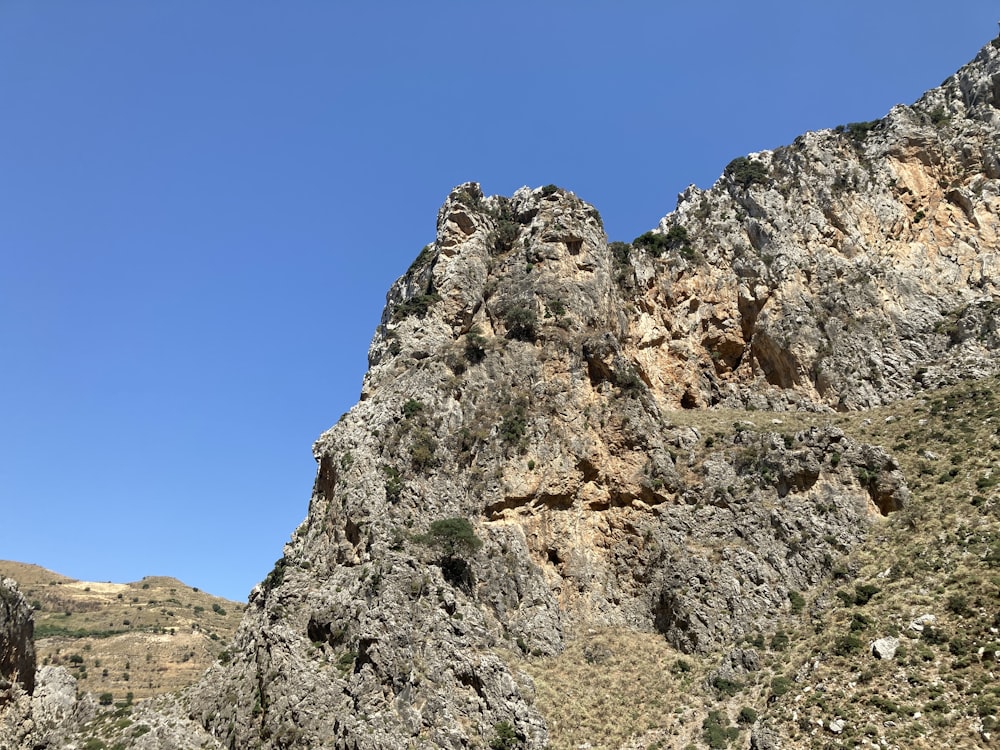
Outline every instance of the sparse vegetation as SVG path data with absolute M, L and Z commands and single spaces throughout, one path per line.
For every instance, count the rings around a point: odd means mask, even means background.
M 469 363 L 473 364 L 477 364 L 485 358 L 487 341 L 477 326 L 473 326 L 466 335 L 464 347 L 464 354 Z
M 39 667 L 46 665 L 71 667 L 81 690 L 91 692 L 97 700 L 102 693 L 109 692 L 120 702 L 131 691 L 135 700 L 185 687 L 199 677 L 231 638 L 242 616 L 243 604 L 218 599 L 202 591 L 196 591 L 171 578 L 150 576 L 136 583 L 120 584 L 75 581 L 35 566 L 0 561 L 0 576 L 15 578 L 28 600 L 42 605 L 34 612 L 36 653 Z M 223 608 L 227 614 L 204 617 L 214 603 Z M 147 605 L 148 598 L 161 603 L 170 602 L 168 606 Z M 171 639 L 161 639 L 158 634 L 176 632 Z
M 417 295 L 398 303 L 394 309 L 392 318 L 395 322 L 411 316 L 420 318 L 424 318 L 432 305 L 441 301 L 441 297 L 437 293 L 431 292 L 425 294 Z
M 523 302 L 519 302 L 508 307 L 504 314 L 504 322 L 509 337 L 517 340 L 530 342 L 536 339 L 538 331 L 538 318 L 537 313 L 533 307 Z
M 839 125 L 833 129 L 835 132 L 846 135 L 856 142 L 863 142 L 867 137 L 875 128 L 881 124 L 881 120 L 853 122 L 844 125 Z
M 768 178 L 768 169 L 762 162 L 742 155 L 731 161 L 724 170 L 724 174 L 732 180 L 739 187 L 746 189 L 755 184 L 764 184 Z
M 505 721 L 497 723 L 494 727 L 494 735 L 490 743 L 491 750 L 517 750 L 524 746 L 523 742 L 516 732 L 512 724 Z
M 687 259 L 692 259 L 694 254 L 686 227 L 679 225 L 672 225 L 665 233 L 653 231 L 649 231 L 633 240 L 632 246 L 642 249 L 657 258 L 666 253 L 676 253 Z M 625 248 L 630 247 L 622 243 L 617 243 Z

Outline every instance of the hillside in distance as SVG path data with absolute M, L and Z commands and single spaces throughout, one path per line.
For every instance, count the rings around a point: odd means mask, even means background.
M 38 666 L 65 666 L 76 679 L 79 689 L 100 696 L 109 693 L 113 701 L 136 700 L 181 689 L 193 683 L 220 656 L 238 626 L 245 605 L 210 595 L 170 577 L 150 576 L 133 583 L 89 582 L 72 579 L 34 565 L 0 560 L 0 578 L 14 579 L 33 610 L 35 642 Z
M 997 360 L 1000 332 L 1000 39 L 937 88 L 875 121 L 804 134 L 791 145 L 734 160 L 710 190 L 689 189 L 656 228 L 629 242 L 608 242 L 598 210 L 555 185 L 487 197 L 475 182 L 455 187 L 439 212 L 436 238 L 392 287 L 372 344 L 360 401 L 313 446 L 318 468 L 308 513 L 273 570 L 254 591 L 224 658 L 181 695 L 143 702 L 127 713 L 32 729 L 31 716 L 47 711 L 43 687 L 10 699 L 2 723 L 21 746 L 268 748 L 627 748 L 986 747 L 996 742 L 1000 613 Z

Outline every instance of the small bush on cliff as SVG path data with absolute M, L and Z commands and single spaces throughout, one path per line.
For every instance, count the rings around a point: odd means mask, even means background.
M 411 398 L 402 406 L 402 413 L 405 419 L 410 419 L 415 417 L 424 410 L 424 406 L 421 401 Z
M 502 409 L 502 420 L 499 427 L 499 434 L 505 444 L 523 449 L 528 423 L 528 418 L 527 414 L 528 402 L 526 397 L 522 396 L 517 398 L 510 404 Z
M 486 352 L 486 339 L 482 336 L 478 326 L 473 326 L 466 336 L 464 351 L 466 359 L 472 364 L 476 364 L 480 362 L 485 358 Z
M 507 309 L 504 315 L 504 322 L 510 337 L 522 341 L 534 341 L 537 335 L 538 319 L 536 311 L 526 303 L 516 303 Z
M 403 478 L 398 468 L 388 464 L 383 464 L 382 469 L 385 478 L 384 487 L 387 501 L 393 503 L 399 502 L 403 488 Z
M 709 712 L 702 725 L 703 733 L 703 738 L 708 747 L 714 750 L 722 750 L 728 747 L 730 743 L 737 739 L 739 735 L 739 730 L 730 724 L 720 711 L 714 710 Z
M 410 450 L 412 465 L 416 470 L 421 471 L 431 468 L 436 462 L 436 458 L 437 442 L 429 432 L 421 426 L 413 432 L 413 441 Z
M 613 241 L 608 243 L 608 248 L 614 261 L 619 264 L 623 265 L 629 262 L 632 248 L 632 244 L 619 241 Z
M 502 219 L 497 222 L 496 227 L 491 236 L 493 253 L 497 255 L 501 255 L 511 250 L 520 233 L 520 227 L 516 221 L 506 219 Z
M 642 248 L 655 257 L 658 257 L 667 252 L 675 252 L 685 258 L 690 259 L 694 257 L 694 252 L 690 244 L 689 234 L 684 226 L 674 225 L 665 234 L 652 231 L 647 232 L 635 239 L 632 244 L 636 247 Z
M 759 161 L 743 156 L 733 160 L 725 167 L 724 174 L 729 177 L 739 186 L 745 189 L 754 184 L 767 182 L 768 172 L 766 166 Z
M 482 541 L 477 537 L 471 524 L 465 517 L 450 517 L 432 522 L 427 533 L 419 536 L 416 540 L 437 549 L 443 557 L 454 557 L 462 555 L 475 553 L 482 545 Z
M 437 293 L 431 292 L 431 293 L 415 296 L 398 304 L 395 309 L 392 316 L 394 321 L 398 321 L 411 316 L 415 316 L 419 318 L 425 317 L 430 307 L 435 303 L 440 301 L 441 297 Z
M 845 134 L 851 138 L 856 142 L 860 142 L 866 139 L 868 135 L 873 129 L 880 124 L 881 120 L 872 120 L 874 121 L 853 122 L 843 125 L 839 125 L 833 130 L 841 134 Z
M 517 734 L 513 726 L 508 722 L 504 721 L 497 723 L 494 727 L 494 736 L 490 743 L 490 750 L 518 750 L 524 746 L 522 740 Z
M 482 542 L 476 535 L 470 522 L 463 517 L 452 517 L 433 521 L 427 533 L 416 537 L 416 541 L 428 545 L 437 551 L 440 556 L 438 561 L 445 579 L 453 585 L 471 591 L 473 580 L 472 570 L 464 557 L 473 554 L 482 546 Z
M 285 571 L 287 564 L 286 558 L 284 556 L 276 561 L 273 568 L 265 578 L 262 585 L 265 593 L 269 592 L 283 583 Z

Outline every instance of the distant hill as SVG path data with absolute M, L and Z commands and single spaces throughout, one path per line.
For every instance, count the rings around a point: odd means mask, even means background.
M 99 695 L 110 692 L 115 701 L 123 701 L 130 692 L 134 700 L 179 689 L 193 683 L 221 653 L 237 628 L 245 605 L 208 594 L 171 577 L 149 576 L 132 583 L 89 582 L 73 579 L 33 564 L 0 560 L 0 577 L 13 578 L 34 610 L 36 646 L 39 666 L 50 664 L 65 666 L 78 680 L 79 689 Z

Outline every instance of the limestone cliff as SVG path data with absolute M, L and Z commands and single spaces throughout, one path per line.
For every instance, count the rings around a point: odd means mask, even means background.
M 495 650 L 505 648 L 541 655 L 561 651 L 565 637 L 595 624 L 654 630 L 685 651 L 706 651 L 766 628 L 771 612 L 788 608 L 790 590 L 806 589 L 828 573 L 830 552 L 858 543 L 870 519 L 905 503 L 906 488 L 891 457 L 828 429 L 783 436 L 748 430 L 706 452 L 695 452 L 696 430 L 675 426 L 629 354 L 629 319 L 598 213 L 573 195 L 555 188 L 520 191 L 511 198 L 484 197 L 474 183 L 456 188 L 439 214 L 437 240 L 393 288 L 371 351 L 362 399 L 313 449 L 320 467 L 308 516 L 267 581 L 255 591 L 229 666 L 199 688 L 200 721 L 240 747 L 266 735 L 275 746 L 306 746 L 317 738 L 338 747 L 468 746 L 489 740 L 498 725 L 508 724 L 530 748 L 546 744 L 545 721 L 532 706 L 530 681 L 509 669 Z M 423 537 L 433 520 L 471 519 L 483 548 L 451 557 L 427 546 Z
M 735 160 L 711 190 L 688 189 L 657 230 L 675 246 L 659 261 L 645 255 L 622 269 L 632 289 L 629 334 L 638 368 L 666 404 L 706 406 L 717 403 L 779 407 L 826 405 L 840 409 L 862 408 L 889 402 L 926 387 L 996 372 L 1000 267 L 1000 152 L 997 135 L 1000 118 L 1000 51 L 995 43 L 984 48 L 975 60 L 911 106 L 895 106 L 882 120 L 805 134 L 789 146 Z
M 991 44 L 971 63 L 911 107 L 896 107 L 881 121 L 803 135 L 788 147 L 735 160 L 710 190 L 689 189 L 656 229 L 629 243 L 608 243 L 598 211 L 571 193 L 553 186 L 488 197 L 472 182 L 452 190 L 438 216 L 436 238 L 391 289 L 371 349 L 360 402 L 313 446 L 319 468 L 307 516 L 268 578 L 253 591 L 243 625 L 222 661 L 179 701 L 148 706 L 142 716 L 157 730 L 122 740 L 134 747 L 397 748 L 545 747 L 549 722 L 536 705 L 534 683 L 510 655 L 552 656 L 594 627 L 655 634 L 692 658 L 731 653 L 711 683 L 757 662 L 736 644 L 776 631 L 778 620 L 833 574 L 833 561 L 868 539 L 869 528 L 908 503 L 907 481 L 887 450 L 852 439 L 833 425 L 796 425 L 776 416 L 762 427 L 727 409 L 822 412 L 869 408 L 951 380 L 995 372 L 999 317 L 997 236 L 1000 229 L 1000 50 Z M 729 426 L 710 433 L 685 415 L 709 409 Z M 763 728 L 754 735 L 758 748 L 770 741 Z

